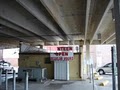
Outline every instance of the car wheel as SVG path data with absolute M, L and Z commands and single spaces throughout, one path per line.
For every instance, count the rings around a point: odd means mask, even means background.
M 101 75 L 105 74 L 104 70 L 101 69 L 98 71 L 100 75 Z

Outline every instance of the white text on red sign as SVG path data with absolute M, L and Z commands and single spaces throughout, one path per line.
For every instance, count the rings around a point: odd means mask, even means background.
M 68 52 L 58 52 L 60 53 L 55 53 L 56 56 L 68 56 Z

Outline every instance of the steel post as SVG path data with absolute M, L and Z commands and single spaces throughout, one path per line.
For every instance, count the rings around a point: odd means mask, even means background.
M 0 69 L 0 86 L 2 82 L 2 69 Z
M 120 90 L 120 0 L 114 0 L 114 10 L 115 22 L 115 26 L 116 36 L 116 40 L 117 54 L 117 66 L 118 70 L 117 68 L 118 74 L 118 83 L 117 87 L 118 85 L 118 90 Z
M 25 71 L 25 86 L 24 90 L 28 90 L 28 71 Z
M 5 74 L 5 90 L 8 90 L 8 71 L 6 69 Z
M 14 69 L 13 72 L 13 90 L 16 90 L 16 73 Z

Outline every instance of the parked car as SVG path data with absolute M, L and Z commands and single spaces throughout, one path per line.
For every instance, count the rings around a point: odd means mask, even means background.
M 98 71 L 100 75 L 108 73 L 112 73 L 112 63 L 107 63 L 107 64 L 103 66 L 98 68 L 97 71 L 97 73 Z
M 6 71 L 4 70 L 13 71 L 14 67 L 8 62 L 4 61 L 0 61 L 0 70 L 1 68 L 4 73 Z

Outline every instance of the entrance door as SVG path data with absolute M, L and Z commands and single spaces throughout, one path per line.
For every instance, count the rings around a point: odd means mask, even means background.
M 69 61 L 54 61 L 54 75 L 55 79 L 60 80 L 69 80 Z

